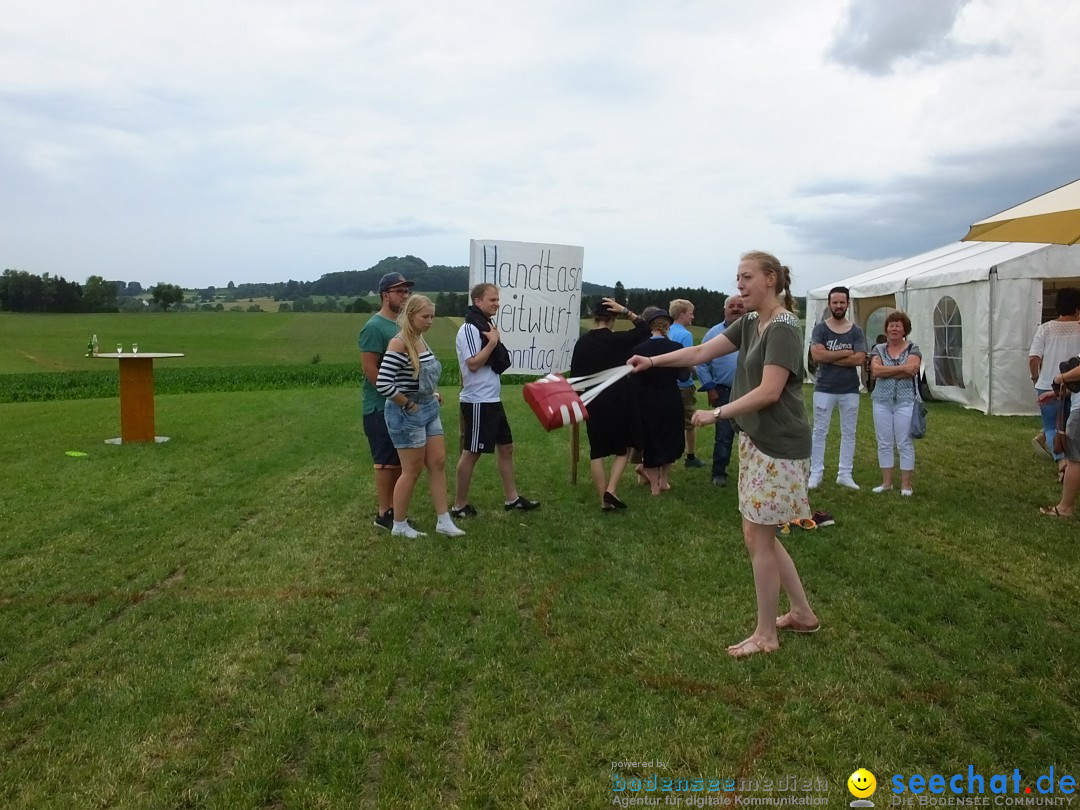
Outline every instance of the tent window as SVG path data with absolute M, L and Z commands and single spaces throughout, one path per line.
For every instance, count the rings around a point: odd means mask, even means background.
M 961 322 L 961 313 L 954 299 L 946 296 L 939 301 L 934 312 L 934 363 L 935 383 L 940 386 L 965 387 L 962 369 L 962 350 L 963 346 Z

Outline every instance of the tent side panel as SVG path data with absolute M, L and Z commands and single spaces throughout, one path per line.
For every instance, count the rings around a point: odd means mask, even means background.
M 954 402 L 986 412 L 989 398 L 989 332 L 990 328 L 989 283 L 985 281 L 909 291 L 910 308 L 908 314 L 912 322 L 911 339 L 918 344 L 923 353 L 923 369 L 929 390 L 935 399 Z M 935 312 L 944 306 L 945 298 L 951 298 L 958 308 L 961 333 L 960 362 L 963 386 L 942 384 L 935 370 L 935 354 L 944 351 L 944 345 L 936 345 Z
M 1024 278 L 998 279 L 993 322 L 993 344 L 991 348 L 991 358 L 994 365 L 993 384 L 993 415 L 1034 415 L 1038 413 L 1034 391 L 1030 379 L 1028 360 L 1030 345 L 1040 322 L 1042 303 L 1043 283 L 1041 278 Z

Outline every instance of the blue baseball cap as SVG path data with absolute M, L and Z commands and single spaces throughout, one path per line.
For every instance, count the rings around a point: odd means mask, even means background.
M 407 281 L 401 273 L 397 272 L 391 272 L 382 276 L 379 283 L 378 290 L 379 294 L 386 292 L 394 287 L 405 285 L 410 288 L 414 287 L 415 282 Z

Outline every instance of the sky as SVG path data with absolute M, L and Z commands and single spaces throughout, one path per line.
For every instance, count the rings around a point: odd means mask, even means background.
M 191 287 L 320 278 L 325 273 L 366 269 L 387 256 L 415 255 L 430 264 L 468 265 L 470 238 L 584 246 L 584 281 L 631 287 L 701 286 L 730 293 L 740 253 L 768 249 L 792 269 L 796 294 L 961 239 L 971 223 L 1080 177 L 1080 4 L 1067 0 L 581 0 L 432 2 L 428 0 L 186 0 L 5 0 L 0 18 L 0 266 L 82 282 L 89 276 Z

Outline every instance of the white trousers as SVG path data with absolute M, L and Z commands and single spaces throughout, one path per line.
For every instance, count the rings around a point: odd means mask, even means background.
M 822 393 L 814 391 L 813 398 L 814 421 L 810 470 L 812 476 L 823 476 L 826 438 L 830 429 L 833 409 L 839 407 L 841 437 L 838 476 L 851 478 L 855 451 L 855 441 L 859 404 L 859 393 L 841 394 Z
M 896 403 L 873 401 L 873 412 L 875 431 L 878 447 L 878 455 L 879 467 L 883 469 L 891 469 L 895 462 L 894 448 L 899 454 L 899 466 L 901 471 L 914 471 L 915 456 L 914 444 L 911 434 L 911 424 L 914 402 Z

